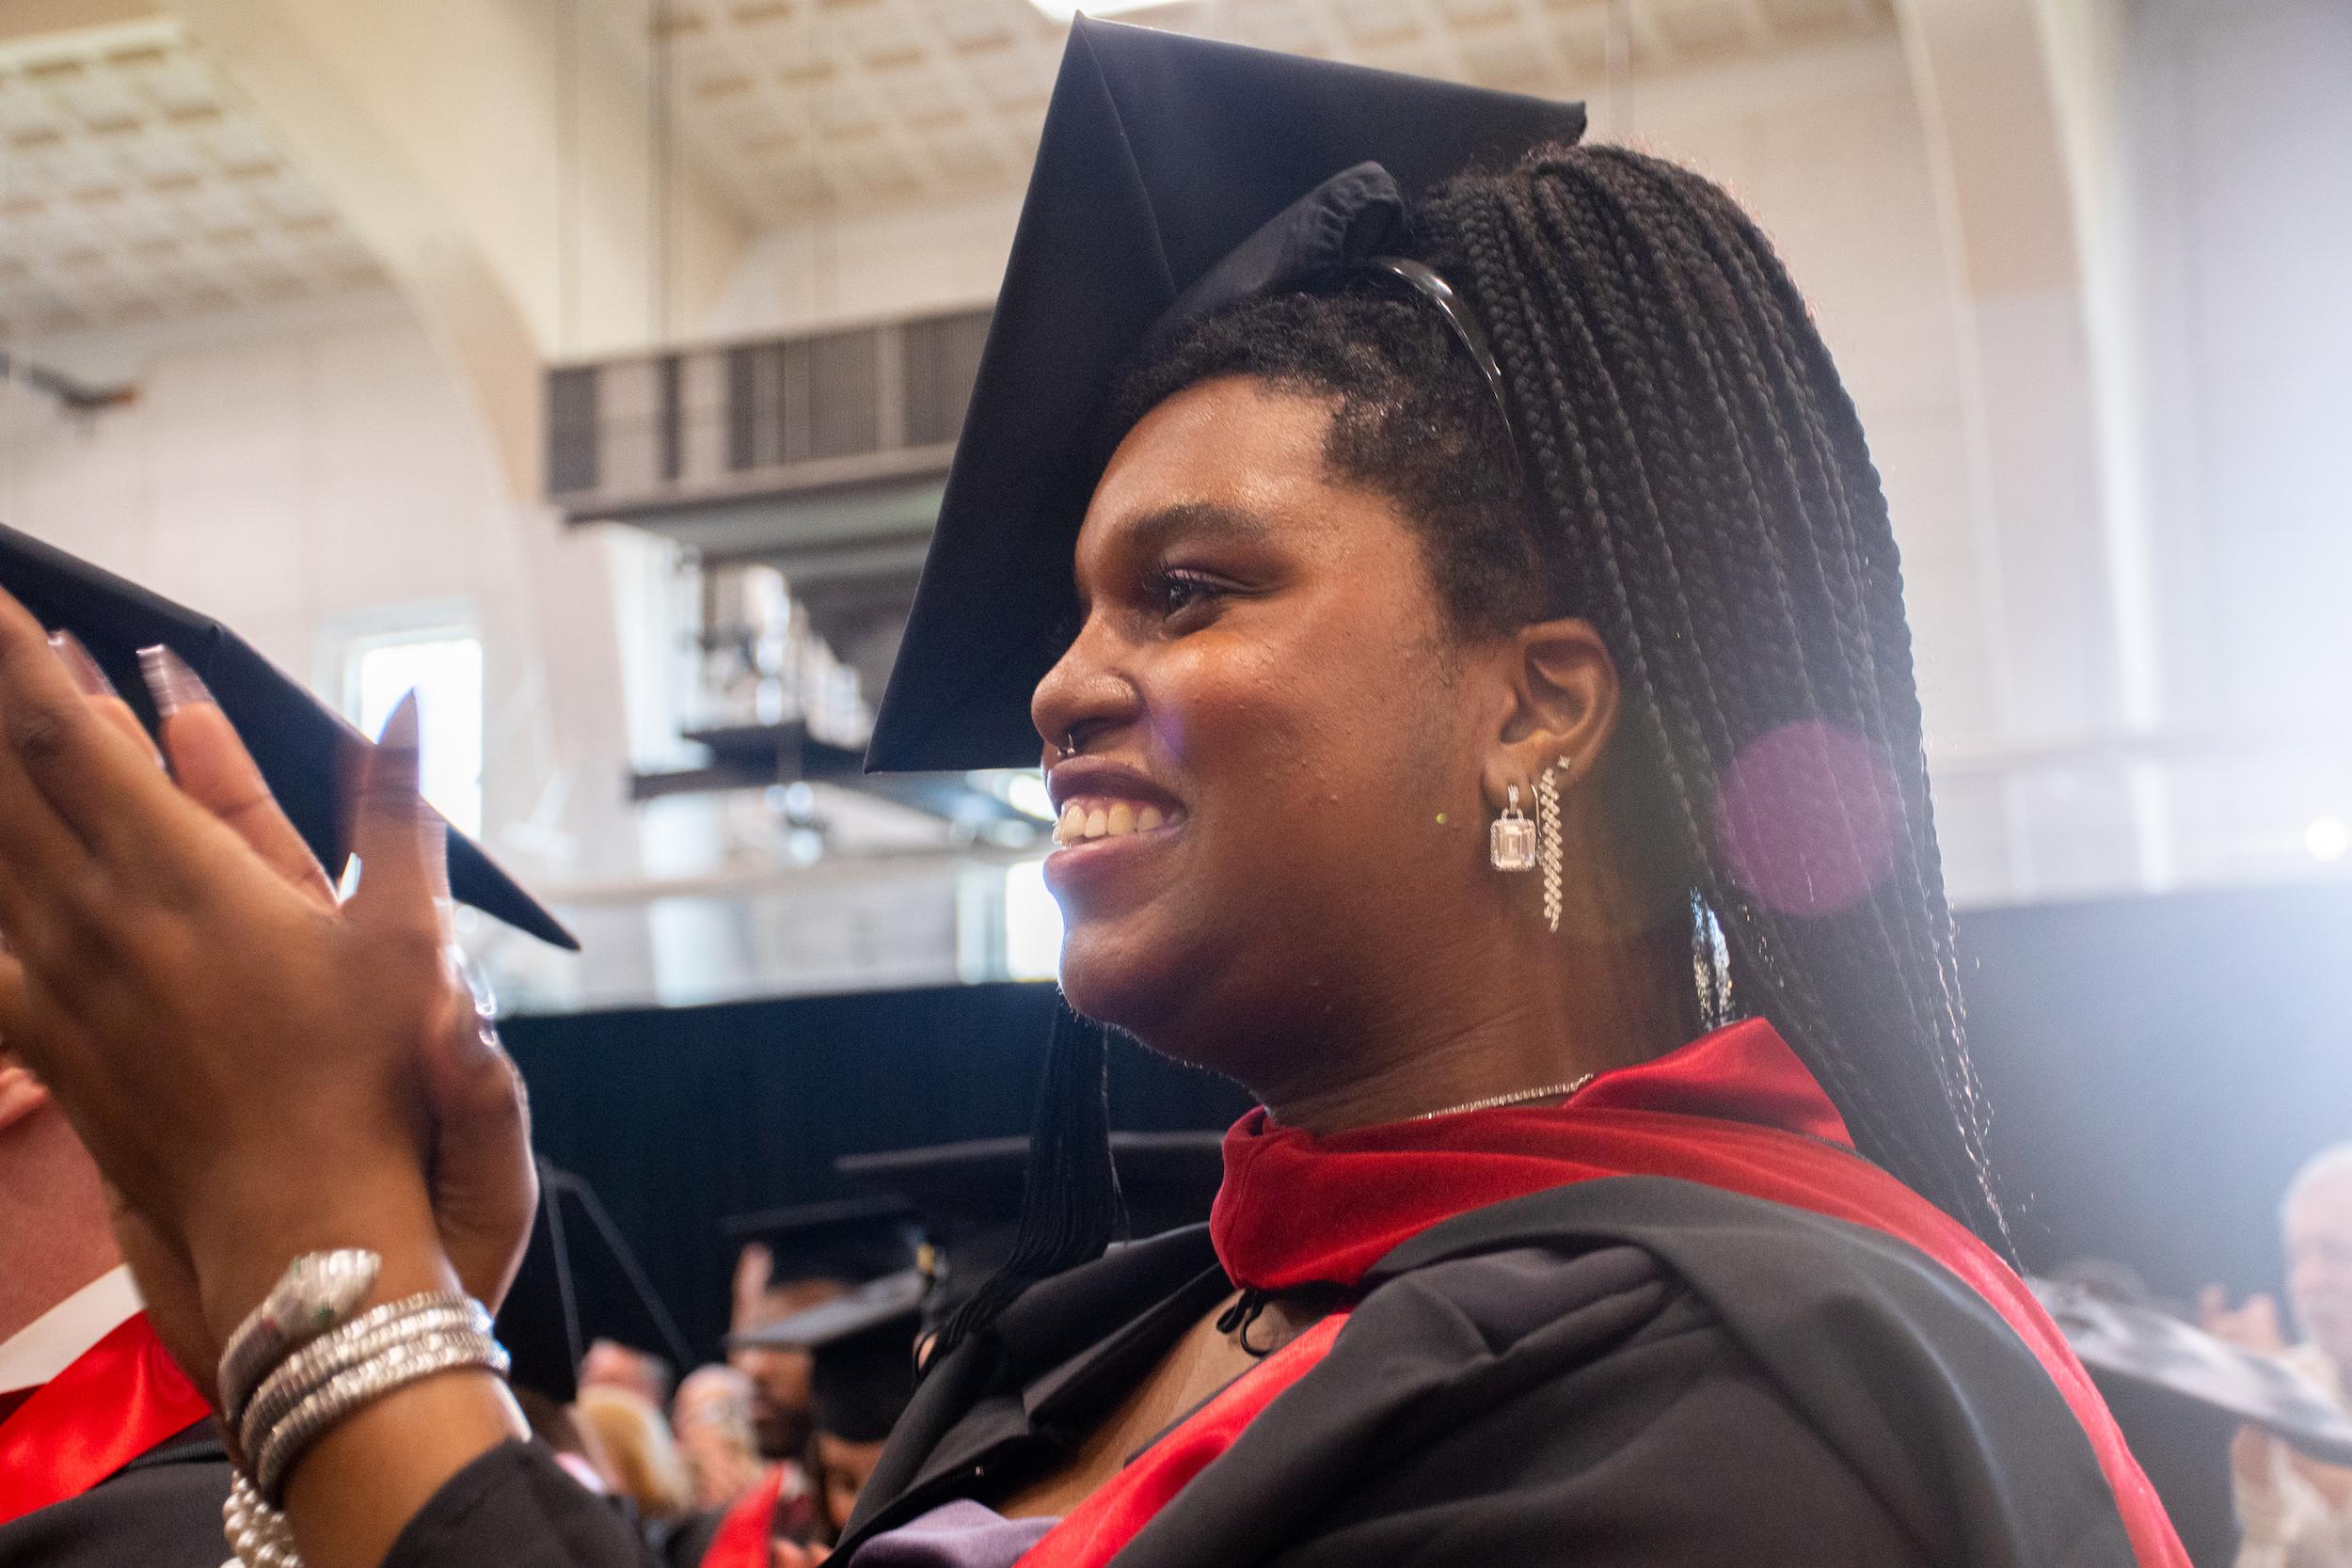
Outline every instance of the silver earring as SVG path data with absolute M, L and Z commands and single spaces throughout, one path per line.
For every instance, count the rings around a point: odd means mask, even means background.
M 1505 872 L 1523 872 L 1534 868 L 1537 862 L 1536 828 L 1518 809 L 1518 786 L 1511 785 L 1508 792 L 1508 803 L 1502 814 L 1490 826 L 1490 861 L 1495 869 Z
M 1564 755 L 1542 772 L 1535 786 L 1538 807 L 1539 846 L 1536 854 L 1542 869 L 1544 911 L 1549 930 L 1557 933 L 1563 910 L 1562 876 L 1564 854 L 1557 772 L 1571 766 L 1569 758 Z

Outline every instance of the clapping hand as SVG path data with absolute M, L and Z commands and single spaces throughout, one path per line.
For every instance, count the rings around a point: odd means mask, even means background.
M 178 786 L 163 773 L 135 720 L 71 647 L 60 659 L 21 608 L 0 596 L 0 1031 L 56 1092 L 117 1193 L 119 1230 L 175 1354 L 207 1385 L 220 1340 L 294 1253 L 324 1245 L 379 1244 L 424 1289 L 452 1275 L 493 1302 L 510 1281 L 534 1202 L 519 1085 L 445 958 L 442 827 L 416 796 L 415 709 L 405 704 L 363 769 L 353 837 L 364 865 L 360 890 L 342 905 L 222 714 L 189 682 L 162 731 Z

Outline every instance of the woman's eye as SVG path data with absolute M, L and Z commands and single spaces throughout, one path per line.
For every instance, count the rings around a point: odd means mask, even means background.
M 1198 605 L 1219 596 L 1224 591 L 1223 584 L 1204 574 L 1183 569 L 1163 569 L 1152 574 L 1149 586 L 1149 597 L 1153 606 L 1163 616 L 1172 617 Z

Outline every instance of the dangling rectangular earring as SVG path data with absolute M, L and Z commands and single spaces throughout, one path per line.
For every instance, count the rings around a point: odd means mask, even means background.
M 1543 905 L 1549 931 L 1557 934 L 1563 911 L 1562 875 L 1564 857 L 1557 770 L 1569 767 L 1569 759 L 1563 755 L 1554 767 L 1545 768 L 1535 786 L 1538 807 L 1539 847 L 1537 853 L 1543 875 Z
M 1496 871 L 1523 872 L 1534 868 L 1537 863 L 1537 838 L 1535 827 L 1518 808 L 1518 787 L 1515 785 L 1509 787 L 1507 806 L 1490 827 L 1490 861 Z

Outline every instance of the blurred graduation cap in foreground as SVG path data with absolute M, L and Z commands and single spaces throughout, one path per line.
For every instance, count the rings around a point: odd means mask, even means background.
M 2291 1446 L 2327 1464 L 2352 1465 L 2352 1421 L 2324 1389 L 2291 1366 L 2207 1335 L 2151 1302 L 2127 1270 L 2087 1259 L 2051 1277 L 2027 1281 L 2095 1383 L 2171 1518 L 2197 1568 L 2224 1568 L 2235 1560 L 2239 1540 L 2232 1478 L 2231 1445 L 2243 1425 L 2272 1432 Z
M 680 1374 L 696 1364 L 687 1341 L 594 1191 L 584 1180 L 541 1159 L 539 1212 L 517 1277 L 497 1317 L 495 1333 L 513 1358 L 512 1382 L 565 1405 L 576 1397 L 578 1370 L 591 1342 L 601 1338 L 666 1357 Z
M 835 1169 L 849 1182 L 901 1200 L 918 1220 L 927 1242 L 930 1287 L 920 1302 L 922 1334 L 933 1333 L 1009 1256 L 1017 1228 L 1029 1148 L 1023 1138 L 996 1138 L 838 1159 Z M 1208 1132 L 1146 1132 L 1111 1133 L 1112 1155 L 1132 1237 L 1142 1237 L 1206 1220 L 1222 1177 L 1222 1134 Z
M 339 879 L 350 854 L 344 808 L 346 790 L 372 741 L 225 626 L 12 529 L 0 526 L 0 584 L 51 631 L 69 630 L 82 641 L 127 702 L 152 724 L 153 709 L 138 670 L 137 649 L 161 643 L 176 652 L 201 677 L 254 756 L 279 804 L 332 879 Z M 465 835 L 451 830 L 446 847 L 453 897 L 559 948 L 578 950 L 570 932 Z
M 1585 124 L 1581 106 L 1080 18 L 1073 24 L 912 617 L 876 722 L 867 766 L 880 770 L 1035 766 L 1041 754 L 1028 701 L 1075 609 L 1072 557 L 1083 514 L 1107 457 L 1101 420 L 1124 370 L 1179 301 L 1200 306 L 1205 277 L 1278 288 L 1310 270 L 1317 250 L 1354 237 L 1393 239 L 1410 204 L 1435 183 L 1471 167 L 1505 168 L 1536 145 L 1577 141 Z M 1343 202 L 1293 205 L 1369 162 L 1386 186 L 1379 201 L 1360 180 Z M 1372 221 L 1377 236 L 1341 233 Z

